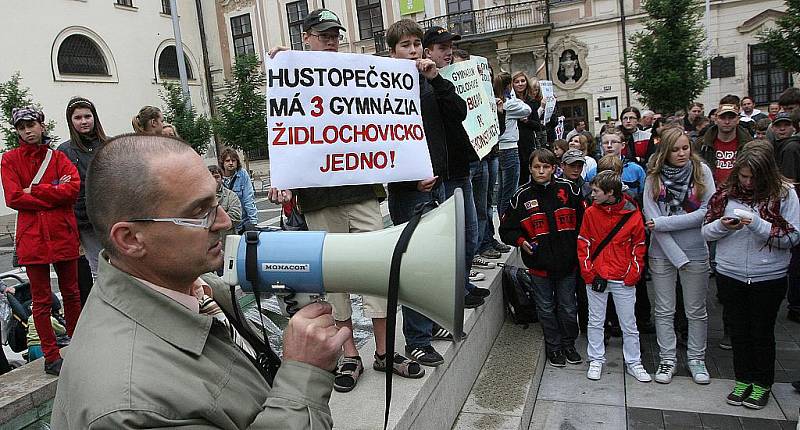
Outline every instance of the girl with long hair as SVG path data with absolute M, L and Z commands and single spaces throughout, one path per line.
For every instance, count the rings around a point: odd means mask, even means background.
M 59 145 L 58 150 L 64 153 L 76 167 L 80 176 L 80 188 L 77 200 L 74 206 L 74 211 L 77 222 L 80 241 L 89 264 L 93 278 L 97 277 L 98 256 L 102 248 L 100 241 L 94 230 L 87 214 L 85 184 L 89 166 L 96 152 L 108 139 L 105 133 L 95 106 L 90 100 L 82 97 L 74 97 L 67 102 L 66 113 L 66 119 L 71 139 Z M 88 292 L 82 291 L 84 299 Z
M 628 160 L 634 161 L 644 168 L 647 163 L 647 154 L 648 146 L 651 137 L 651 133 L 638 129 L 638 123 L 641 118 L 641 114 L 638 108 L 629 106 L 623 109 L 620 115 L 621 120 L 621 124 L 619 128 L 625 138 L 626 146 L 625 150 L 623 154 Z
M 727 399 L 728 404 L 760 409 L 767 404 L 774 379 L 775 347 L 774 328 L 778 310 L 787 290 L 787 272 L 793 247 L 800 243 L 800 232 L 796 229 L 800 222 L 800 206 L 794 187 L 779 173 L 770 143 L 761 141 L 747 143 L 739 152 L 730 175 L 711 199 L 702 232 L 706 241 L 716 241 L 716 280 L 726 312 L 733 352 L 735 384 Z
M 512 196 L 518 185 L 521 164 L 518 153 L 519 130 L 518 125 L 518 120 L 528 117 L 531 113 L 531 109 L 527 104 L 517 97 L 512 87 L 512 76 L 505 71 L 497 75 L 494 80 L 494 86 L 495 96 L 503 101 L 503 110 L 505 114 L 505 131 L 499 136 L 499 147 L 500 151 L 499 158 L 500 163 L 499 174 L 499 193 L 497 201 L 498 214 L 500 218 L 508 207 Z M 527 160 L 522 165 L 527 167 Z
M 688 367 L 694 381 L 699 384 L 706 384 L 711 381 L 705 363 L 705 355 L 708 321 L 706 306 L 709 269 L 709 250 L 700 232 L 707 209 L 707 205 L 715 189 L 712 172 L 692 149 L 690 138 L 679 128 L 673 127 L 662 131 L 660 143 L 651 159 L 643 195 L 643 208 L 647 227 L 651 232 L 649 251 L 649 268 L 652 279 L 652 288 L 655 293 L 655 324 L 660 353 L 660 363 L 654 376 L 657 383 L 670 383 L 676 371 L 677 359 L 674 319 L 676 310 L 676 282 L 680 275 L 683 303 L 689 329 L 687 347 Z
M 530 114 L 525 117 L 518 120 L 519 133 L 518 150 L 520 165 L 519 185 L 527 183 L 530 178 L 530 173 L 527 168 L 531 152 L 543 146 L 539 138 L 544 137 L 539 111 L 541 106 L 542 98 L 540 87 L 538 81 L 530 79 L 524 71 L 517 71 L 511 77 L 513 90 L 515 94 L 516 98 L 526 103 L 531 110 Z

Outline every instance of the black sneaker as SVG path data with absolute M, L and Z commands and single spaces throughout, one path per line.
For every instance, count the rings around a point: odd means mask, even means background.
M 485 288 L 477 287 L 476 287 L 471 290 L 469 294 L 472 295 L 483 298 L 488 297 L 490 294 L 490 290 Z
M 579 364 L 583 362 L 581 355 L 576 351 L 574 347 L 572 348 L 568 348 L 563 351 L 565 357 L 567 362 L 571 364 Z
M 46 362 L 45 360 L 44 369 L 45 373 L 52 375 L 59 376 L 63 363 L 63 358 L 59 358 L 52 362 Z
M 727 397 L 727 403 L 736 406 L 741 406 L 744 399 L 748 398 L 752 390 L 753 385 L 738 381 L 736 381 L 734 387 L 732 391 Z
M 405 349 L 406 354 L 413 360 L 425 366 L 435 367 L 441 365 L 444 361 L 443 357 L 430 345 L 426 346 L 420 347 L 413 347 L 406 346 Z
M 561 350 L 556 350 L 558 351 L 553 351 L 548 354 L 548 361 L 551 366 L 556 367 L 566 367 L 566 358 Z
M 494 249 L 502 253 L 506 253 L 511 251 L 512 247 L 508 245 L 501 243 L 498 242 L 493 245 Z
M 751 387 L 752 388 L 749 396 L 742 401 L 742 405 L 748 408 L 753 409 L 763 409 L 768 402 L 770 395 L 770 389 L 756 384 L 752 384 Z
M 484 299 L 475 295 L 471 294 L 467 294 L 464 298 L 464 306 L 466 309 L 477 308 L 485 303 Z
M 445 329 L 435 324 L 432 331 L 432 340 L 436 340 L 453 341 L 453 337 L 452 333 Z

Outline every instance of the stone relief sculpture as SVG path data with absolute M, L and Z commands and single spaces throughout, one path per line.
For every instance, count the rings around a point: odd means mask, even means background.
M 570 35 L 559 40 L 551 46 L 550 51 L 551 65 L 551 76 L 555 76 L 554 84 L 560 88 L 567 90 L 571 90 L 579 88 L 587 80 L 589 71 L 587 60 L 588 50 L 587 45 L 581 42 L 574 37 Z

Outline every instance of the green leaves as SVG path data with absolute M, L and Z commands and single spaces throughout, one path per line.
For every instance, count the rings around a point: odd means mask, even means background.
M 31 105 L 37 106 L 37 108 L 42 109 L 41 105 L 33 101 L 29 93 L 29 89 L 21 84 L 22 79 L 19 72 L 15 72 L 8 81 L 0 83 L 0 137 L 5 145 L 5 150 L 16 148 L 19 143 L 18 136 L 12 124 L 12 112 L 13 108 Z M 45 122 L 45 127 L 46 135 L 50 137 L 53 143 L 58 142 L 59 138 L 51 133 L 55 128 L 56 122 L 51 119 Z M 45 119 L 49 116 L 45 111 Z
M 767 50 L 772 58 L 776 59 L 782 68 L 791 73 L 796 73 L 800 72 L 800 0 L 786 0 L 787 11 L 785 15 L 776 21 L 776 28 L 767 29 L 761 32 L 758 36 L 759 41 L 765 44 Z
M 704 41 L 704 31 L 698 24 L 701 13 L 699 5 L 692 0 L 648 0 L 644 7 L 649 16 L 644 20 L 645 30 L 636 33 L 629 38 L 631 45 L 629 72 L 629 85 L 639 96 L 639 100 L 652 109 L 664 113 L 672 113 L 686 108 L 703 90 L 708 84 L 706 77 L 706 62 L 703 58 L 702 45 Z
M 221 99 L 217 99 L 217 114 L 213 121 L 213 128 L 215 132 L 225 145 L 246 152 L 260 147 L 267 148 L 266 117 L 266 99 L 263 92 L 266 81 L 265 75 L 260 68 L 260 62 L 255 55 L 238 56 L 232 70 L 232 79 L 225 82 L 225 96 Z
M 162 89 L 159 94 L 164 104 L 162 111 L 166 122 L 172 123 L 175 128 L 182 139 L 189 143 L 196 152 L 201 155 L 206 152 L 212 135 L 211 122 L 205 115 L 198 115 L 194 107 L 188 108 L 186 103 L 186 99 L 183 94 L 179 84 L 171 82 L 165 82 Z

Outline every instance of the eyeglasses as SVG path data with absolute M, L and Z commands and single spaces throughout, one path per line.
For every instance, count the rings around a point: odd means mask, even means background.
M 337 42 L 341 42 L 344 38 L 344 34 L 335 34 L 317 33 L 313 33 L 309 32 L 308 34 L 311 36 L 317 37 L 320 41 L 324 43 Z
M 128 220 L 128 222 L 170 222 L 180 226 L 187 227 L 208 229 L 215 223 L 220 204 L 217 204 L 210 209 L 203 217 L 198 219 L 190 218 L 140 218 Z

